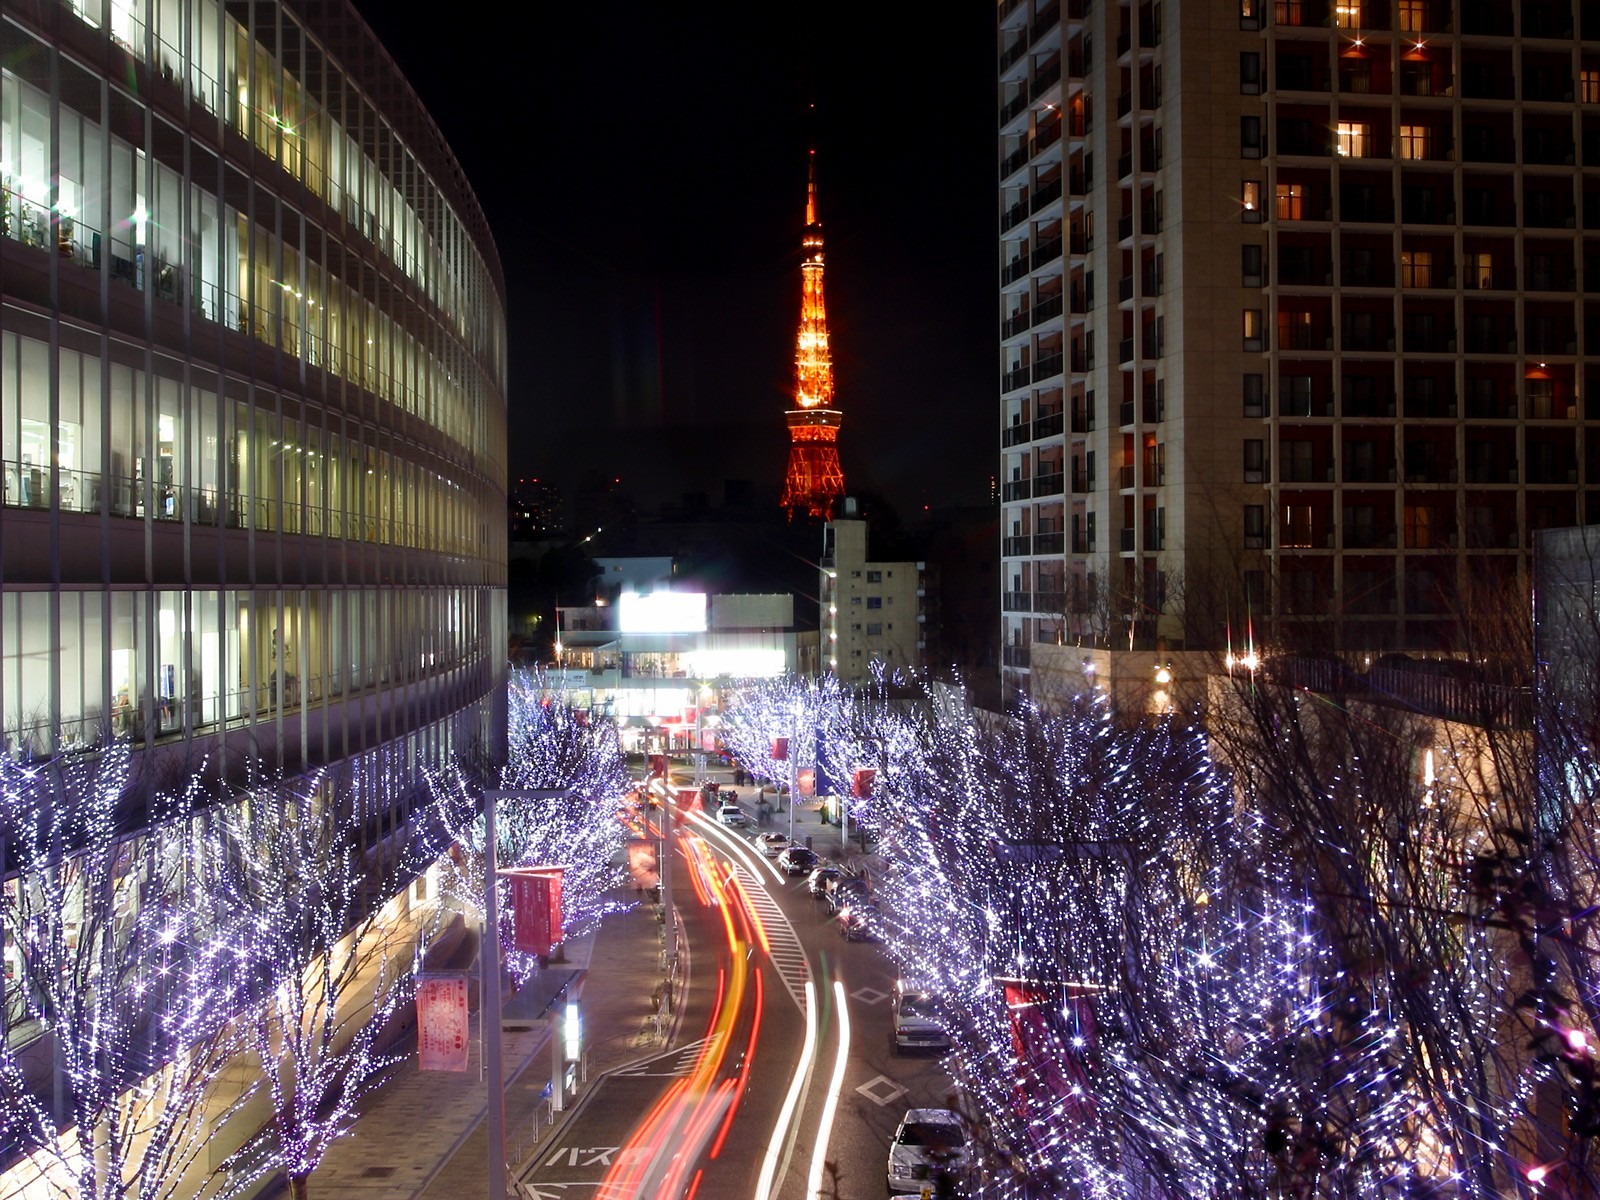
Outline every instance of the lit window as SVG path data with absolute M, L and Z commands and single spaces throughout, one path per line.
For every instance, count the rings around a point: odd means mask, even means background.
M 1276 202 L 1277 216 L 1279 220 L 1303 220 L 1304 187 L 1300 184 L 1278 183 L 1276 187 Z
M 1261 218 L 1262 198 L 1262 184 L 1258 181 L 1251 180 L 1242 182 L 1242 198 L 1243 220 L 1249 223 L 1259 222 Z
M 1276 0 L 1275 7 L 1275 22 L 1280 25 L 1297 26 L 1302 24 L 1304 19 L 1302 0 Z
M 1580 97 L 1582 103 L 1595 104 L 1600 102 L 1600 70 L 1590 69 L 1580 70 Z
M 1493 287 L 1493 261 L 1491 253 L 1479 252 L 1468 255 L 1470 272 L 1477 288 L 1482 289 L 1488 289 Z
M 1243 325 L 1244 347 L 1245 351 L 1259 351 L 1263 348 L 1262 344 L 1263 328 L 1263 314 L 1261 309 L 1245 309 L 1243 313 Z
M 1401 125 L 1399 131 L 1399 150 L 1401 159 L 1421 160 L 1431 158 L 1431 128 L 1424 125 Z
M 1336 0 L 1334 6 L 1334 20 L 1336 26 L 1347 28 L 1359 28 L 1362 22 L 1362 6 L 1359 0 Z
M 1422 32 L 1425 27 L 1425 0 L 1399 0 L 1399 29 L 1404 32 Z
M 1337 151 L 1339 155 L 1359 158 L 1367 156 L 1369 125 L 1361 122 L 1340 122 L 1337 127 Z
M 1432 251 L 1402 250 L 1400 255 L 1401 283 L 1403 287 L 1414 288 L 1431 288 Z

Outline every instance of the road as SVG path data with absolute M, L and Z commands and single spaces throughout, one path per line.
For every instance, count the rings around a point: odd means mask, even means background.
M 888 1138 L 908 1106 L 943 1106 L 950 1086 L 935 1057 L 901 1057 L 891 1051 L 890 1013 L 895 974 L 878 945 L 846 942 L 822 904 L 809 896 L 803 878 L 784 877 L 753 845 L 751 831 L 732 831 L 694 813 L 680 822 L 674 890 L 692 965 L 678 1037 L 668 1051 L 597 1080 L 560 1134 L 519 1177 L 530 1195 L 552 1200 L 807 1200 L 819 1197 L 855 1200 L 884 1195 Z M 800 829 L 815 836 L 823 830 L 810 819 Z M 841 1033 L 850 1032 L 841 1063 Z

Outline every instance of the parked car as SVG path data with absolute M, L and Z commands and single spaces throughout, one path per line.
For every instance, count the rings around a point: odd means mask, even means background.
M 826 887 L 830 882 L 839 878 L 843 874 L 839 867 L 832 866 L 818 866 L 813 869 L 808 878 L 807 887 L 812 897 L 819 899 L 826 899 Z
M 933 1016 L 932 998 L 929 993 L 901 979 L 896 984 L 892 1017 L 891 1049 L 897 1054 L 913 1050 L 947 1050 L 951 1045 L 949 1037 Z
M 870 895 L 870 885 L 865 876 L 841 874 L 826 885 L 825 896 L 830 912 L 836 913 L 853 903 L 867 900 Z
M 789 844 L 787 836 L 780 833 L 771 832 L 759 834 L 756 841 L 762 852 L 767 858 L 777 858 Z
M 868 900 L 863 900 L 852 903 L 838 911 L 838 923 L 841 934 L 847 941 L 878 941 L 878 926 L 880 919 L 880 914 L 875 904 Z
M 944 1109 L 910 1109 L 900 1122 L 890 1143 L 887 1167 L 887 1187 L 890 1195 L 921 1194 L 930 1181 L 937 1181 L 941 1173 L 955 1180 L 964 1179 L 968 1173 L 970 1160 L 965 1130 L 960 1118 L 955 1112 Z
M 727 803 L 720 807 L 717 814 L 719 822 L 727 826 L 742 827 L 747 823 L 747 816 L 737 804 Z
M 778 866 L 790 876 L 807 875 L 816 865 L 818 856 L 811 849 L 800 845 L 790 845 L 778 855 Z

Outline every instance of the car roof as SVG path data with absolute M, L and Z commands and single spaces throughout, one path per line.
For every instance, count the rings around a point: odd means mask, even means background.
M 950 1110 L 937 1108 L 917 1109 L 908 1109 L 902 1122 L 938 1123 L 960 1125 L 961 1120 L 957 1113 Z

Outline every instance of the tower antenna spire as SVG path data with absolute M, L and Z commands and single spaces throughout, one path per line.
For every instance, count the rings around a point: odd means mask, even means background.
M 781 504 L 792 521 L 797 512 L 813 518 L 827 519 L 845 487 L 836 446 L 842 415 L 834 405 L 834 388 L 823 290 L 824 254 L 816 169 L 816 151 L 813 144 L 808 155 L 808 181 L 802 251 L 802 306 L 797 340 L 795 407 L 785 413 L 791 444 Z

